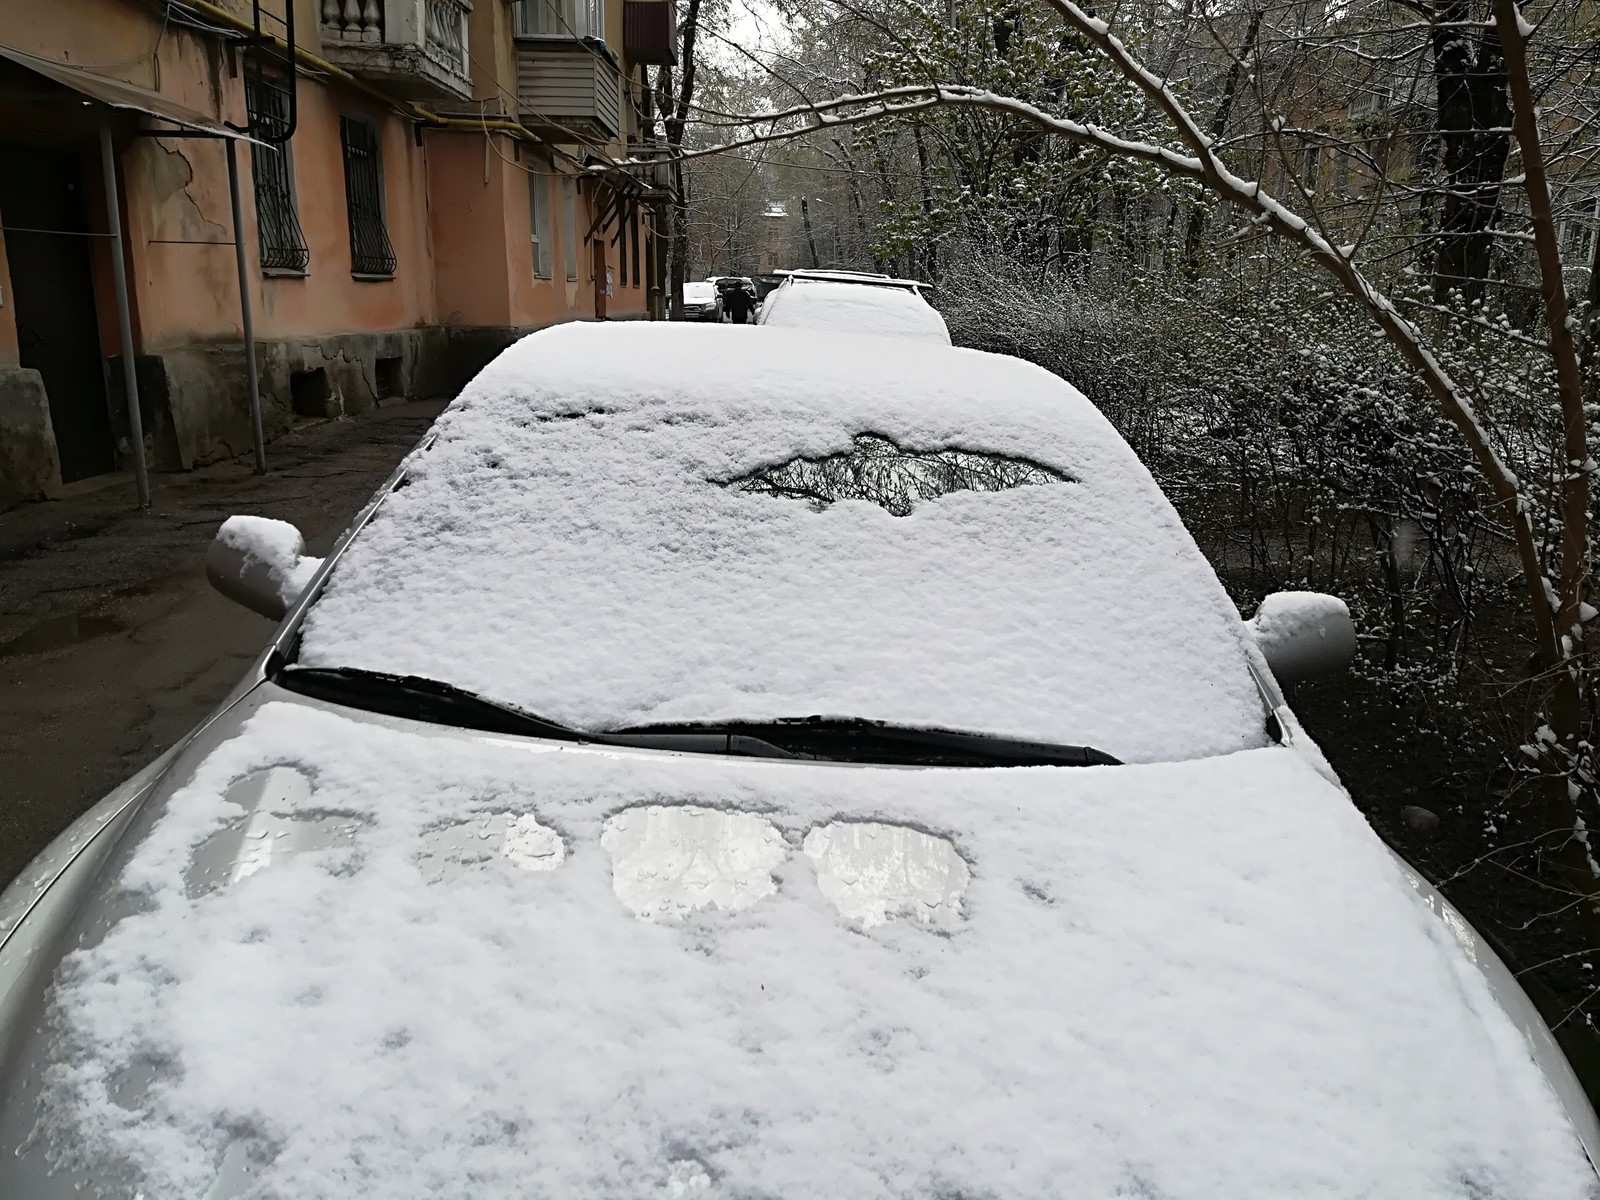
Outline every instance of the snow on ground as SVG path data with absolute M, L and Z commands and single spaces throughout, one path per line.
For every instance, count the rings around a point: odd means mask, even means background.
M 1128 761 L 1194 758 L 1263 744 L 1264 709 L 1246 668 L 1247 639 L 1239 616 L 1158 487 L 1106 421 L 1074 388 L 1018 360 L 903 341 L 770 328 L 755 336 L 713 327 L 572 324 L 524 338 L 487 368 L 437 422 L 437 438 L 341 559 L 305 624 L 300 662 L 432 676 L 578 728 L 606 729 L 655 722 L 845 715 L 1093 746 Z M 1031 457 L 1071 482 L 945 495 L 898 517 L 865 500 L 825 507 L 717 486 L 761 466 L 848 451 L 858 433 L 877 433 L 912 449 L 960 448 Z
M 131 1163 L 147 1197 L 202 1197 L 220 1160 L 252 1162 L 253 1200 L 563 1197 L 568 1200 L 995 1196 L 1023 1200 L 1128 1196 L 1183 1200 L 1562 1200 L 1593 1195 L 1593 1176 L 1523 1043 L 1445 927 L 1424 908 L 1348 801 L 1285 747 L 1193 763 L 1084 769 L 902 770 L 612 752 L 390 729 L 297 704 L 268 704 L 204 763 L 158 815 L 121 877 L 144 897 L 130 917 L 68 958 L 52 1001 L 57 1045 L 37 1134 L 58 1159 Z M 288 854 L 209 892 L 183 883 L 195 850 L 249 818 L 224 796 L 248 772 L 300 764 L 307 782 L 278 792 L 281 819 L 340 820 L 350 836 Z M 919 846 L 956 848 L 964 864 L 934 861 L 909 890 L 961 893 L 942 924 L 851 906 L 836 866 L 858 820 L 911 828 Z M 689 807 L 660 853 L 689 890 L 702 883 L 724 904 L 673 917 L 636 889 L 656 813 Z M 684 852 L 684 832 L 719 811 L 749 853 L 716 843 L 710 864 Z
M 902 337 L 944 345 L 952 343 L 943 316 L 910 290 L 848 283 L 797 280 L 768 294 L 760 321 L 763 326 Z

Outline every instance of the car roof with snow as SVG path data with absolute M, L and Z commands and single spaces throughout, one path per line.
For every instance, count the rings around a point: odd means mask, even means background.
M 440 418 L 434 443 L 411 459 L 409 475 L 348 548 L 305 619 L 299 663 L 433 677 L 578 729 L 832 715 L 1094 747 L 1124 760 L 1193 758 L 1263 744 L 1265 719 L 1237 612 L 1154 481 L 1101 414 L 1061 379 L 1014 359 L 887 338 L 658 325 L 569 325 L 531 335 L 498 357 Z

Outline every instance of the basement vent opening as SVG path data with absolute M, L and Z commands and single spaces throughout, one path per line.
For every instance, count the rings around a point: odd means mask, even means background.
M 1025 486 L 1072 482 L 1066 474 L 1024 458 L 953 448 L 922 451 L 908 449 L 879 434 L 856 435 L 852 449 L 816 459 L 796 458 L 780 464 L 762 467 L 740 477 L 718 481 L 720 486 L 747 492 L 805 501 L 818 511 L 839 500 L 868 500 L 897 516 L 908 516 L 915 504 L 959 491 L 997 492 Z
M 376 358 L 374 368 L 375 398 L 382 400 L 401 397 L 404 393 L 404 388 L 401 358 L 397 356 Z
M 290 372 L 290 385 L 291 408 L 295 415 L 309 417 L 329 417 L 330 388 L 325 368 L 318 367 L 314 369 Z

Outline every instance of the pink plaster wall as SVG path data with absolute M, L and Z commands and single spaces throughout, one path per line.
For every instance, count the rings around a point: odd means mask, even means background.
M 507 137 L 429 128 L 418 144 L 412 123 L 355 90 L 300 77 L 300 122 L 290 147 L 299 216 L 311 259 L 305 277 L 263 276 L 258 268 L 250 147 L 238 147 L 248 271 L 258 339 L 397 329 L 435 323 L 535 326 L 594 314 L 593 256 L 589 244 L 578 246 L 578 280 L 566 280 L 561 187 L 550 177 L 552 280 L 532 278 L 527 169 L 553 169 Z M 194 342 L 235 340 L 242 336 L 224 148 L 212 141 L 137 138 L 120 148 L 131 293 L 139 349 L 147 354 Z M 70 3 L 6 4 L 0 0 L 0 42 L 150 87 L 214 118 L 243 121 L 243 86 L 217 41 L 193 35 L 130 0 L 74 0 Z M 393 279 L 379 282 L 352 280 L 339 123 L 342 112 L 367 116 L 381 129 L 388 232 L 398 261 Z M 479 93 L 497 97 L 515 72 L 507 6 L 483 0 L 470 18 Z M 607 306 L 612 317 L 645 311 L 647 288 L 620 285 L 620 246 L 609 246 L 615 225 L 603 236 L 617 286 Z M 107 351 L 115 353 L 107 258 L 103 253 L 96 273 Z M 16 333 L 8 305 L 0 308 L 0 362 L 16 361 Z M 581 240 L 592 220 L 593 197 L 585 187 L 578 202 L 577 235 Z M 301 25 L 314 22 L 315 3 L 299 0 Z M 620 3 L 616 9 L 610 32 L 620 39 Z M 0 248 L 0 286 L 9 289 Z

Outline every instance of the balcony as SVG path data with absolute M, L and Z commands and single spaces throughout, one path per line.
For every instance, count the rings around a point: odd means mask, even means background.
M 637 64 L 676 65 L 678 61 L 678 37 L 676 23 L 676 5 L 674 0 L 624 0 L 624 54 L 629 61 Z
M 468 14 L 473 10 L 469 0 L 320 0 L 320 21 L 323 56 L 335 65 L 402 98 L 421 101 L 468 100 L 472 94 L 468 48 Z
M 644 140 L 629 140 L 626 149 L 626 157 L 630 160 L 648 165 L 629 169 L 645 192 L 646 197 L 653 200 L 670 198 L 672 176 L 670 148 L 658 139 Z
M 516 90 L 520 120 L 526 126 L 553 143 L 602 146 L 617 139 L 622 129 L 620 73 L 611 51 L 595 39 L 518 36 L 517 41 L 517 71 Z

